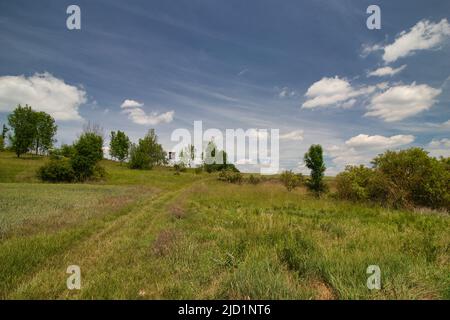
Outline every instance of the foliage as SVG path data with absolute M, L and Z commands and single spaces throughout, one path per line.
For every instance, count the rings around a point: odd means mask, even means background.
M 123 132 L 119 130 L 119 131 L 115 132 L 113 131 L 111 132 L 110 143 L 110 151 L 109 151 L 112 158 L 115 158 L 121 162 L 122 162 L 128 158 L 129 152 L 129 151 L 131 144 L 130 140 L 127 135 Z
M 241 184 L 243 179 L 242 174 L 239 172 L 237 172 L 229 168 L 220 171 L 218 179 L 221 181 L 223 181 L 231 183 Z
M 310 178 L 308 179 L 306 184 L 309 189 L 319 195 L 323 192 L 326 191 L 327 187 L 323 180 L 324 174 L 326 169 L 323 158 L 323 151 L 321 145 L 311 145 L 308 151 L 304 156 L 304 161 L 306 165 L 311 171 Z
M 7 133 L 9 129 L 7 128 L 5 124 L 3 124 L 2 131 L 0 135 L 0 151 L 4 151 L 5 150 L 6 140 L 6 133 Z
M 44 112 L 37 112 L 27 105 L 23 107 L 20 104 L 8 117 L 9 125 L 13 133 L 10 136 L 11 145 L 18 157 L 23 154 L 31 150 L 34 150 L 36 154 L 45 153 L 50 149 L 55 141 L 54 139 L 57 129 L 54 119 L 48 114 Z M 2 136 L 4 135 L 5 131 L 3 131 Z
M 71 159 L 71 163 L 78 181 L 83 181 L 93 177 L 97 163 L 103 159 L 103 138 L 95 132 L 84 132 L 74 144 L 73 146 L 74 150 L 74 153 Z
M 388 178 L 398 191 L 405 194 L 402 205 L 408 205 L 428 206 L 433 208 L 442 207 L 450 208 L 450 197 L 449 193 L 450 187 L 450 172 L 444 160 L 439 160 L 429 156 L 427 152 L 420 148 L 410 148 L 410 149 L 398 151 L 388 151 L 373 160 L 374 169 Z
M 261 182 L 261 178 L 252 174 L 251 174 L 248 179 L 248 183 L 255 185 L 260 183 Z
M 59 160 L 52 160 L 43 166 L 39 168 L 37 174 L 40 179 L 44 181 L 53 182 L 73 182 L 76 178 L 75 173 L 69 160 L 65 159 L 61 159 Z
M 294 173 L 290 170 L 288 171 L 284 171 L 280 176 L 280 180 L 289 192 L 296 188 L 296 187 L 300 186 L 301 182 L 302 182 L 299 176 Z
M 157 136 L 155 133 L 154 129 L 151 129 L 143 139 L 140 139 L 137 145 L 132 145 L 130 152 L 130 156 L 129 167 L 132 169 L 150 169 L 154 167 L 152 166 L 158 165 L 167 164 L 166 153 L 158 142 Z
M 36 130 L 33 143 L 33 147 L 36 154 L 45 153 L 50 150 L 53 145 L 55 141 L 54 137 L 57 131 L 57 127 L 53 118 L 48 114 L 44 112 L 34 112 L 35 130 Z
M 18 157 L 27 152 L 33 147 L 33 143 L 35 139 L 36 134 L 35 119 L 35 114 L 31 107 L 27 105 L 23 107 L 20 104 L 8 117 L 8 122 L 12 132 L 9 137 L 10 142 L 13 149 Z
M 186 172 L 187 169 L 185 164 L 182 162 L 180 162 L 178 163 L 173 166 L 175 171 L 175 172 L 179 173 L 182 172 Z
M 339 198 L 351 200 L 370 200 L 394 207 L 427 206 L 433 208 L 445 208 L 449 209 L 450 171 L 445 159 L 440 160 L 428 156 L 427 152 L 419 148 L 411 148 L 406 150 L 396 151 L 387 151 L 373 160 L 374 168 L 370 169 L 363 166 L 348 166 L 345 171 L 336 176 L 337 194 Z

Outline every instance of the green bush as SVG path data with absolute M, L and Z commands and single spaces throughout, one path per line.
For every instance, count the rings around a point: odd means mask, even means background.
M 362 200 L 369 200 L 381 203 L 388 206 L 397 207 L 425 206 L 433 208 L 450 208 L 450 198 L 449 194 L 450 186 L 450 172 L 447 159 L 440 160 L 428 156 L 427 152 L 419 148 L 411 148 L 403 151 L 388 151 L 380 155 L 373 160 L 374 168 L 370 169 L 363 166 L 349 166 L 336 177 L 337 194 L 339 198 L 357 201 Z
M 75 173 L 71 165 L 70 161 L 65 159 L 60 160 L 52 160 L 42 167 L 38 169 L 37 175 L 41 180 L 51 182 L 73 182 L 76 178 Z
M 280 176 L 280 180 L 281 182 L 286 188 L 289 192 L 296 188 L 296 187 L 300 186 L 301 182 L 301 181 L 298 175 L 294 174 L 291 170 L 287 171 L 284 171 Z
M 182 172 L 186 172 L 187 169 L 185 164 L 182 162 L 175 164 L 174 167 L 175 172 L 179 173 Z
M 243 179 L 242 174 L 231 169 L 225 169 L 220 172 L 218 179 L 221 181 L 223 181 L 231 183 L 241 184 Z
M 255 185 L 259 184 L 261 182 L 261 178 L 257 176 L 255 176 L 252 174 L 251 174 L 248 179 L 248 183 Z
M 83 181 L 93 177 L 95 173 L 95 169 L 99 161 L 103 159 L 103 138 L 99 134 L 92 132 L 84 132 L 80 137 L 73 145 L 74 153 L 71 159 L 71 164 L 76 176 L 78 181 Z

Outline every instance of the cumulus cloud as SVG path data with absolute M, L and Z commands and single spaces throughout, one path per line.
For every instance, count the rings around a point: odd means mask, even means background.
M 414 141 L 415 137 L 411 135 L 396 135 L 388 137 L 387 136 L 375 135 L 371 136 L 366 134 L 359 134 L 359 135 L 352 137 L 340 145 L 334 145 L 325 147 L 325 152 L 326 156 L 330 157 L 333 164 L 332 168 L 333 168 L 332 172 L 335 173 L 344 169 L 346 165 L 370 165 L 371 160 L 378 154 L 383 151 L 389 149 L 393 149 L 408 145 Z
M 407 65 L 403 65 L 397 68 L 393 68 L 388 66 L 379 68 L 375 70 L 368 73 L 368 77 L 376 76 L 379 77 L 388 76 L 392 76 L 400 72 L 407 67 L 405 66 Z
M 302 104 L 302 108 L 309 108 L 309 109 L 334 105 L 344 107 L 348 107 L 354 104 L 355 100 L 351 100 L 356 97 L 374 92 L 376 88 L 375 86 L 371 86 L 360 88 L 354 88 L 346 79 L 342 79 L 337 76 L 333 78 L 324 77 L 310 86 L 305 94 L 307 100 Z
M 363 57 L 374 51 L 383 50 L 383 60 L 387 63 L 393 62 L 400 58 L 410 55 L 417 51 L 436 48 L 443 44 L 450 35 L 450 25 L 445 17 L 444 19 L 437 23 L 427 20 L 421 20 L 408 31 L 402 31 L 396 38 L 393 43 L 384 46 L 380 44 L 376 44 L 372 46 L 366 45 L 363 46 Z
M 27 77 L 23 75 L 17 76 L 0 76 L 0 112 L 10 112 L 19 104 L 23 105 L 28 104 L 35 110 L 47 112 L 57 120 L 63 121 L 74 120 L 81 120 L 82 118 L 79 113 L 79 109 L 80 105 L 86 102 L 86 92 L 81 88 L 67 84 L 61 79 L 55 77 L 49 73 L 45 73 L 37 74 Z
M 410 85 L 398 85 L 390 88 L 383 92 L 375 94 L 371 99 L 366 116 L 371 116 L 378 117 L 387 122 L 397 121 L 417 114 L 432 107 L 432 105 L 436 102 L 435 98 L 441 93 L 441 90 L 433 88 L 425 84 L 418 85 L 414 82 Z
M 442 139 L 434 139 L 430 142 L 426 148 L 427 151 L 429 151 L 431 156 L 438 157 L 442 156 L 445 157 L 450 157 L 450 139 L 448 138 L 444 138 Z
M 284 140 L 301 141 L 303 140 L 303 135 L 304 131 L 302 130 L 295 130 L 281 135 L 280 134 L 279 138 Z
M 396 135 L 389 137 L 379 135 L 375 135 L 371 136 L 366 134 L 360 134 L 351 138 L 345 142 L 346 146 L 357 149 L 379 149 L 396 147 L 408 144 L 414 141 L 414 136 L 410 135 Z
M 171 111 L 159 114 L 155 112 L 148 114 L 141 108 L 145 105 L 135 100 L 127 99 L 120 105 L 124 113 L 128 114 L 129 119 L 133 121 L 134 123 L 144 125 L 156 125 L 160 123 L 170 123 L 173 119 L 174 111 Z
M 394 42 L 384 48 L 383 60 L 387 62 L 393 62 L 402 57 L 408 56 L 418 50 L 432 49 L 442 44 L 446 38 L 450 36 L 450 25 L 446 19 L 442 19 L 439 23 L 436 23 L 425 20 L 420 21 L 407 32 L 405 31 L 401 32 Z

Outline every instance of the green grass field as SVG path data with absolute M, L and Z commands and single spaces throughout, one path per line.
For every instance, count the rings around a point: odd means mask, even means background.
M 214 174 L 196 174 L 190 171 L 176 175 L 170 168 L 159 168 L 149 171 L 132 170 L 111 161 L 102 162 L 108 173 L 105 181 L 87 184 L 41 184 L 35 177 L 35 170 L 45 162 L 45 158 L 16 159 L 13 154 L 4 152 L 0 156 L 0 299 L 53 299 L 279 299 L 450 299 L 450 222 L 448 214 L 428 211 L 400 211 L 336 200 L 331 196 L 318 200 L 302 189 L 289 192 L 274 180 L 255 185 L 237 185 L 220 182 Z M 82 277 L 81 290 L 68 290 L 66 285 L 68 265 L 80 265 Z M 381 270 L 382 290 L 369 290 L 366 285 L 367 277 L 366 270 L 369 265 L 378 265 Z

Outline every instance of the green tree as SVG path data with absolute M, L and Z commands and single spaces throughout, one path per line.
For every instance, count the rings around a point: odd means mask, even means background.
M 95 173 L 96 168 L 99 161 L 103 159 L 103 137 L 97 133 L 93 132 L 84 132 L 74 144 L 74 153 L 71 159 L 71 164 L 77 178 L 77 180 L 82 181 L 92 177 Z
M 119 131 L 115 132 L 113 131 L 111 132 L 110 145 L 110 153 L 111 157 L 115 158 L 121 162 L 121 163 L 128 158 L 130 148 L 131 144 L 130 140 L 127 135 L 123 132 L 119 130 Z
M 133 169 L 150 169 L 154 167 L 152 166 L 166 164 L 167 162 L 166 153 L 163 149 L 162 145 L 158 143 L 158 139 L 154 129 L 150 129 L 144 138 L 139 140 L 138 145 L 133 145 L 130 150 L 130 156 L 129 167 Z
M 30 106 L 26 105 L 27 106 L 23 107 L 19 104 L 15 110 L 8 116 L 8 122 L 12 132 L 9 136 L 9 138 L 12 147 L 18 157 L 27 152 L 32 148 L 35 140 L 36 134 L 36 118 L 35 113 Z
M 57 125 L 56 127 L 55 120 L 50 115 L 44 112 L 35 112 L 34 114 L 35 122 L 35 131 L 36 129 L 34 140 L 34 145 L 35 153 L 37 154 L 46 152 L 52 148 L 54 142 L 57 142 L 54 138 L 57 130 Z
M 323 150 L 321 145 L 311 145 L 308 151 L 304 156 L 304 161 L 307 167 L 311 170 L 310 177 L 306 184 L 309 189 L 319 195 L 326 190 L 326 186 L 323 180 L 324 174 L 326 169 L 323 158 Z

